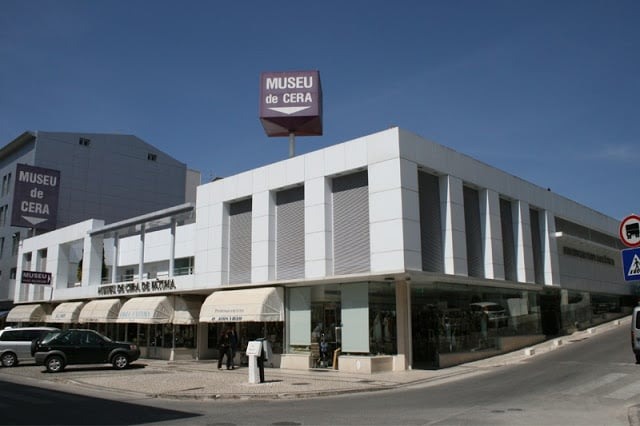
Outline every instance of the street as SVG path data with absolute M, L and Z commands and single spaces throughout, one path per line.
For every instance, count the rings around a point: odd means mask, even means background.
M 443 425 L 537 425 L 541 424 L 630 425 L 629 413 L 636 414 L 633 406 L 640 403 L 640 381 L 636 364 L 629 346 L 628 327 L 619 327 L 548 353 L 535 356 L 517 364 L 490 368 L 483 374 L 475 374 L 435 385 L 419 385 L 399 390 L 362 393 L 310 399 L 278 400 L 168 400 L 93 392 L 82 389 L 83 397 L 67 393 L 74 387 L 49 381 L 45 385 L 50 389 L 65 389 L 64 393 L 0 382 L 0 399 L 3 411 L 2 424 L 122 424 L 233 425 L 254 424 L 287 425 L 343 424 L 348 425 L 372 424 Z

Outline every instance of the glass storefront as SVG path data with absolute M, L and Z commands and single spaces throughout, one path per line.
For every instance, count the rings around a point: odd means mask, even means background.
M 233 324 L 238 334 L 238 348 L 237 350 L 241 357 L 239 362 L 243 364 L 247 364 L 248 360 L 244 355 L 249 341 L 255 340 L 259 338 L 264 338 L 270 342 L 273 354 L 282 354 L 283 350 L 284 333 L 284 326 L 283 322 L 240 322 L 236 323 L 208 323 L 207 336 L 208 348 L 218 350 L 218 339 L 221 335 L 223 331 L 229 329 Z
M 516 341 L 523 342 L 517 336 L 530 336 L 533 341 L 543 339 L 538 294 L 534 292 L 450 284 L 420 284 L 412 283 L 411 290 L 413 368 L 438 368 L 444 364 L 448 365 L 459 363 L 455 360 L 466 360 L 464 353 L 474 353 L 479 359 L 483 355 L 490 356 L 511 350 Z
M 332 367 L 336 350 L 344 354 L 379 355 L 397 353 L 397 337 L 395 287 L 393 283 L 362 283 L 320 285 L 287 289 L 287 322 L 288 340 L 287 353 L 309 353 L 312 359 L 312 366 L 320 368 Z

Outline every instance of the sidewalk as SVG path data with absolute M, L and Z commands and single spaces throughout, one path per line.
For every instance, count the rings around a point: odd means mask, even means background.
M 218 370 L 216 360 L 198 361 L 181 361 L 139 360 L 124 374 L 115 374 L 111 371 L 99 372 L 95 375 L 65 380 L 70 383 L 124 393 L 174 399 L 219 399 L 224 398 L 251 399 L 255 398 L 266 399 L 302 398 L 333 395 L 343 393 L 368 392 L 437 383 L 475 374 L 481 374 L 494 368 L 521 362 L 533 356 L 564 347 L 612 328 L 629 326 L 630 316 L 602 325 L 510 353 L 441 370 L 418 370 L 378 373 L 369 375 L 345 373 L 333 370 L 308 370 L 304 371 L 269 368 L 265 369 L 265 383 L 251 385 L 248 381 L 249 372 L 246 367 L 229 370 Z

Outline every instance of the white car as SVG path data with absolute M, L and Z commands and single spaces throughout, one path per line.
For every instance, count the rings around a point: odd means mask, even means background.
M 640 306 L 633 307 L 634 308 L 631 320 L 631 341 L 632 349 L 635 355 L 636 363 L 640 364 Z
M 13 367 L 24 361 L 34 362 L 34 358 L 31 354 L 31 344 L 33 340 L 42 338 L 51 332 L 60 330 L 52 327 L 22 327 L 14 328 L 8 327 L 0 331 L 0 361 L 3 367 Z
M 504 308 L 500 305 L 496 303 L 492 302 L 478 302 L 472 303 L 470 305 L 471 312 L 475 314 L 485 314 L 487 318 L 490 325 L 494 325 L 495 327 L 506 326 L 509 318 Z

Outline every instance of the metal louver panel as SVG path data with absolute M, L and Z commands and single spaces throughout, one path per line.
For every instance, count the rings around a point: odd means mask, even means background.
M 543 260 L 542 245 L 540 223 L 538 210 L 530 209 L 530 218 L 532 245 L 534 269 L 534 279 L 536 283 L 542 284 L 544 283 L 543 270 Z
M 440 201 L 439 177 L 422 172 L 418 172 L 419 190 L 420 217 L 421 237 L 422 267 L 423 271 L 444 273 L 442 238 L 441 210 Z
M 464 205 L 465 229 L 467 252 L 467 259 L 468 275 L 475 277 L 484 277 L 484 268 L 483 247 L 481 227 L 480 209 L 479 200 L 479 194 L 477 190 L 467 187 L 463 188 Z
M 368 179 L 367 172 L 365 171 L 333 179 L 333 228 L 334 250 L 334 274 L 339 275 L 370 271 L 370 244 L 369 221 Z
M 515 245 L 511 202 L 500 198 L 500 208 L 501 226 L 503 245 L 503 250 L 505 273 L 505 280 L 515 281 L 517 280 L 515 262 Z
M 240 283 L 248 283 L 251 279 L 251 241 L 252 219 L 252 199 L 234 203 L 230 205 L 229 212 L 229 283 L 233 284 Z
M 299 187 L 288 190 L 281 191 L 276 194 L 276 275 L 277 279 L 286 279 L 303 278 L 305 270 L 304 198 L 304 187 Z

